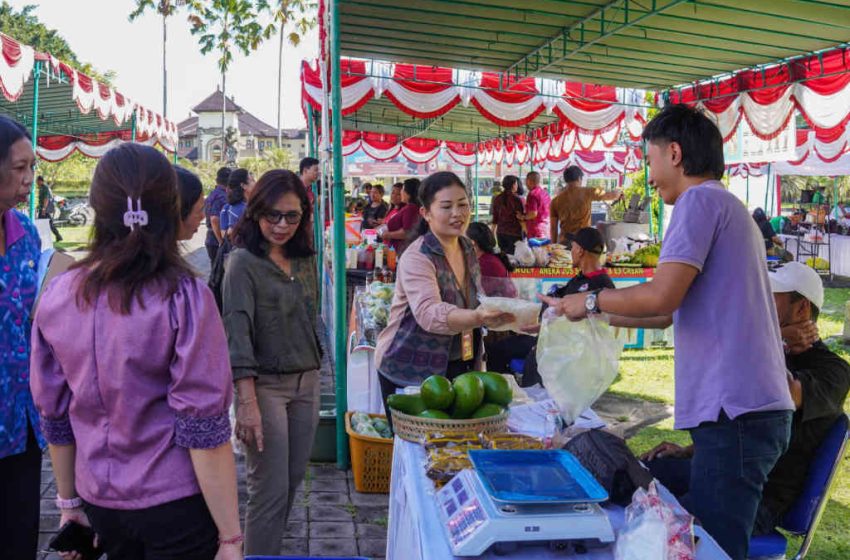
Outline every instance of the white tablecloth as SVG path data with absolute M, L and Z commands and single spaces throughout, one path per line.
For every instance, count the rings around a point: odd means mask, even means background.
M 831 263 L 831 272 L 836 275 L 850 277 L 850 236 L 831 234 L 828 236 L 831 242 L 831 247 L 824 245 L 819 246 L 818 250 L 820 258 L 827 260 Z M 780 235 L 788 251 L 792 253 L 796 260 L 798 249 L 798 240 L 797 236 Z M 802 244 L 806 245 L 805 240 Z
M 433 484 L 426 476 L 424 467 L 425 453 L 421 446 L 396 437 L 394 450 L 389 510 L 389 522 L 387 546 L 387 560 L 445 560 L 460 558 L 452 555 L 448 541 L 443 531 L 433 494 Z M 498 560 L 505 558 L 541 559 L 564 560 L 570 558 L 577 560 L 613 560 L 613 546 L 592 550 L 580 555 L 553 552 L 539 545 L 519 549 L 514 553 L 498 556 L 492 551 L 478 558 L 490 560 Z M 696 534 L 700 538 L 697 548 L 697 560 L 729 560 L 727 556 L 701 527 L 696 527 Z M 624 520 L 624 511 L 622 507 L 610 506 L 606 508 L 615 532 L 622 527 Z

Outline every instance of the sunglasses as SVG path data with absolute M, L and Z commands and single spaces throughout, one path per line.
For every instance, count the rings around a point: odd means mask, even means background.
M 270 223 L 277 225 L 284 219 L 288 225 L 298 225 L 302 219 L 302 213 L 293 211 L 284 213 L 277 211 L 269 211 L 262 217 Z

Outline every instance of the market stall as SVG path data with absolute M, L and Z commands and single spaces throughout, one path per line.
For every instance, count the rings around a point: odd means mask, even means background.
M 0 32 L 0 92 L 0 112 L 13 118 L 29 129 L 33 137 L 33 146 L 39 158 L 50 162 L 60 161 L 77 152 L 89 157 L 98 158 L 120 143 L 129 141 L 154 145 L 176 155 L 177 129 L 175 124 L 132 100 L 114 88 L 86 75 L 48 53 L 39 52 Z M 33 189 L 29 212 L 34 215 L 36 189 Z

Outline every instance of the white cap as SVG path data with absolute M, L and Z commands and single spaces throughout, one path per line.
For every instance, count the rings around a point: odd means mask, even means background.
M 819 309 L 823 306 L 824 298 L 824 290 L 821 278 L 815 270 L 800 262 L 789 262 L 769 272 L 772 293 L 782 293 L 797 292 L 803 296 Z

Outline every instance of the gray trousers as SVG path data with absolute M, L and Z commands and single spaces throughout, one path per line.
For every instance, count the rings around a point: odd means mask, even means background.
M 248 495 L 245 526 L 245 555 L 280 555 L 283 535 L 296 490 L 304 478 L 318 424 L 320 400 L 320 375 L 317 370 L 300 374 L 260 375 L 254 381 L 262 422 L 265 450 L 260 454 L 253 445 L 247 448 L 246 453 Z

